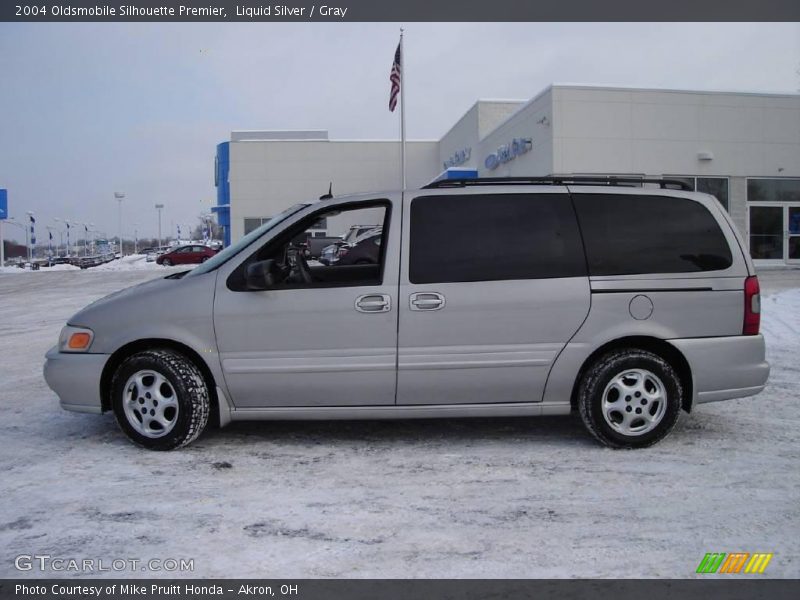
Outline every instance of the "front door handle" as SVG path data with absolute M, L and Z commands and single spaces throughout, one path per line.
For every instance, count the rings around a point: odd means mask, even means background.
M 368 294 L 357 297 L 355 303 L 355 309 L 360 312 L 367 313 L 380 313 L 390 311 L 391 307 L 391 300 L 389 295 L 383 294 Z
M 410 299 L 410 309 L 413 311 L 425 311 L 438 310 L 444 307 L 446 302 L 445 298 L 442 294 L 434 292 L 420 292 L 411 294 Z

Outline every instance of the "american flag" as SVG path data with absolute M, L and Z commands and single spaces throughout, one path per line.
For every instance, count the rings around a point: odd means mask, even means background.
M 394 112 L 397 104 L 397 100 L 400 89 L 401 81 L 401 46 L 399 43 L 395 53 L 395 55 L 390 74 L 390 86 L 389 108 L 391 112 Z

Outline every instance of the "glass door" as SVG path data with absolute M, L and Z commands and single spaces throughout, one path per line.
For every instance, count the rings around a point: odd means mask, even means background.
M 760 205 L 749 205 L 749 245 L 752 258 L 762 264 L 800 264 L 800 205 L 796 204 L 788 205 Z
M 784 262 L 784 233 L 783 220 L 784 206 L 766 206 L 760 205 L 756 206 L 750 205 L 749 210 L 749 242 L 751 257 L 757 261 Z
M 800 205 L 786 207 L 787 213 L 787 262 L 794 263 L 800 263 Z

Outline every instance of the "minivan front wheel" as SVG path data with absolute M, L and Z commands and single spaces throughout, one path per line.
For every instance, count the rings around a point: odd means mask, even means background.
M 616 448 L 633 448 L 650 446 L 665 437 L 675 425 L 681 408 L 683 391 L 680 378 L 670 364 L 658 355 L 641 349 L 623 349 L 610 352 L 602 356 L 590 366 L 582 376 L 578 390 L 578 407 L 585 426 L 603 444 Z
M 188 358 L 178 352 L 167 349 L 142 351 L 124 360 L 117 369 L 111 382 L 112 406 L 119 426 L 132 441 L 150 450 L 171 450 L 188 444 L 198 437 L 208 422 L 210 403 L 208 388 L 201 372 Z

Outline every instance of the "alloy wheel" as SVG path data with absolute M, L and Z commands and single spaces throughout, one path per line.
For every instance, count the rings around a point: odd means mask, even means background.
M 177 422 L 179 407 L 176 393 L 171 383 L 161 374 L 152 370 L 142 370 L 135 373 L 127 380 L 123 394 L 123 405 L 126 418 L 130 425 L 140 434 L 153 439 L 162 437 L 170 432 Z
M 667 408 L 667 397 L 664 384 L 658 376 L 646 369 L 628 369 L 614 376 L 607 385 L 603 393 L 601 406 L 604 419 L 613 430 L 628 436 L 637 436 L 645 434 L 656 428 L 663 418 Z

